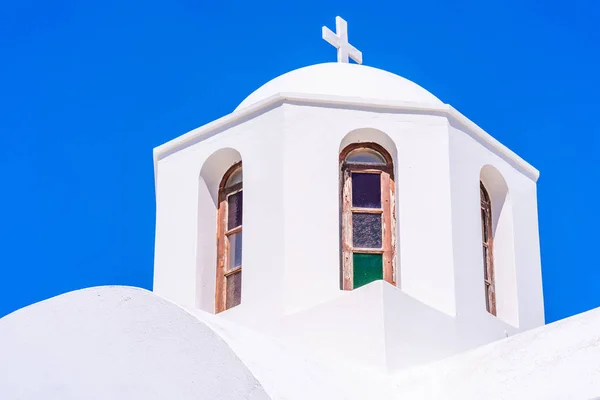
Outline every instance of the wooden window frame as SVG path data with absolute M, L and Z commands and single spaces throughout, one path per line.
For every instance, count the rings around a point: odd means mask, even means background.
M 484 184 L 480 181 L 480 206 L 481 216 L 483 257 L 484 269 L 484 282 L 486 305 L 486 310 L 491 314 L 497 316 L 496 303 L 495 280 L 493 249 L 492 208 L 490 196 Z
M 382 254 L 383 264 L 383 280 L 396 286 L 397 277 L 395 265 L 396 240 L 395 195 L 395 189 L 393 161 L 390 155 L 381 145 L 370 142 L 364 143 L 353 143 L 344 148 L 339 156 L 340 174 L 341 220 L 341 270 L 340 285 L 342 290 L 353 290 L 353 256 L 354 252 L 366 254 Z M 352 220 L 353 213 L 373 213 L 382 215 L 382 247 L 378 249 L 354 248 L 352 237 L 353 233 Z M 352 172 L 381 174 L 381 208 L 377 209 L 371 208 L 360 208 L 352 206 Z M 385 160 L 385 165 L 379 165 L 364 163 L 350 163 L 345 160 L 353 151 L 362 149 L 377 151 Z
M 229 168 L 224 174 L 219 186 L 218 193 L 217 234 L 217 257 L 216 280 L 215 303 L 215 313 L 219 313 L 227 309 L 227 290 L 226 283 L 227 277 L 242 270 L 242 266 L 229 270 L 225 267 L 229 264 L 230 245 L 229 236 L 243 231 L 242 230 L 243 224 L 229 230 L 227 229 L 228 217 L 228 197 L 236 193 L 243 191 L 243 181 L 228 187 L 224 187 L 229 179 L 237 170 L 242 168 L 241 160 Z M 242 211 L 243 209 L 243 199 L 242 201 Z

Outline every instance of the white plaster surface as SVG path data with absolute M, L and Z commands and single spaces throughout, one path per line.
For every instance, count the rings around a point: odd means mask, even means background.
M 479 180 L 483 179 L 492 198 L 492 209 L 495 233 L 499 243 L 495 249 L 495 267 L 497 279 L 498 319 L 522 330 L 544 325 L 544 313 L 538 224 L 536 183 L 456 127 L 449 126 L 450 175 L 452 192 L 452 215 L 454 232 L 453 237 L 454 264 L 462 267 L 456 270 L 456 278 L 459 284 L 456 301 L 462 314 L 480 318 L 485 313 L 481 240 L 481 220 L 479 208 Z M 503 209 L 498 204 L 503 204 L 507 207 Z M 496 174 L 496 180 L 490 178 Z
M 576 399 L 588 400 L 600 396 L 600 307 L 593 310 L 526 332 L 432 364 L 399 373 L 394 378 L 403 399 L 536 399 L 553 400 Z
M 326 95 L 344 96 L 377 100 L 398 101 L 437 105 L 443 104 L 440 100 L 428 91 L 412 81 L 387 71 L 363 65 L 344 63 L 323 63 L 297 69 L 277 77 L 266 83 L 247 97 L 235 110 L 239 110 L 268 98 L 273 95 L 287 92 Z
M 241 158 L 244 170 L 244 229 L 242 303 L 221 316 L 260 331 L 276 334 L 310 351 L 327 353 L 358 343 L 365 346 L 343 355 L 349 362 L 384 369 L 402 369 L 441 358 L 544 324 L 537 222 L 535 183 L 518 169 L 461 130 L 453 127 L 445 116 L 426 114 L 283 104 L 157 161 L 157 229 L 154 291 L 181 305 L 214 313 L 216 209 L 214 190 L 219 175 Z M 394 160 L 396 184 L 397 238 L 397 287 L 398 295 L 373 292 L 365 299 L 349 295 L 339 288 L 339 151 L 349 143 L 373 140 L 387 149 Z M 479 182 L 482 169 L 486 165 L 500 172 L 510 192 L 511 212 L 502 212 L 504 246 L 499 246 L 498 265 L 498 318 L 485 311 L 479 204 Z M 369 333 L 346 333 L 356 325 L 368 327 Z M 518 229 L 522 246 L 512 246 L 512 234 Z M 362 300 L 374 305 L 373 312 L 364 311 Z M 528 215 L 517 221 L 516 213 L 528 209 Z M 428 334 L 429 329 L 448 333 L 442 336 Z M 416 334 L 406 334 L 405 326 L 415 327 Z M 297 334 L 300 327 L 311 327 L 312 331 Z M 385 317 L 374 309 L 389 310 Z M 419 315 L 432 315 L 424 323 Z M 209 167 L 220 158 L 219 168 Z M 215 172 L 210 179 L 203 171 Z M 404 308 L 404 313 L 392 312 Z
M 0 399 L 192 399 L 295 400 L 318 399 L 455 399 L 459 400 L 502 399 L 592 399 L 600 395 L 600 308 L 435 362 L 393 373 L 350 363 L 343 359 L 308 352 L 276 336 L 250 329 L 219 315 L 215 316 L 197 309 L 186 310 L 150 292 L 138 288 L 112 286 L 92 288 L 68 293 L 27 307 L 0 319 Z M 400 295 L 389 285 L 378 281 L 349 294 L 365 300 L 364 293 L 383 291 L 384 297 Z M 364 307 L 376 310 L 371 329 L 383 331 L 378 320 L 387 325 L 394 311 L 374 308 L 370 303 Z M 400 333 L 406 337 L 426 333 L 405 325 Z M 440 338 L 449 333 L 442 325 L 429 331 Z M 396 314 L 412 313 L 407 302 Z M 299 327 L 298 336 L 311 333 L 309 327 Z M 403 353 L 423 352 L 407 347 Z M 415 309 L 428 319 L 427 311 Z
M 212 399 L 260 400 L 277 399 L 301 400 L 312 399 L 363 399 L 374 393 L 389 399 L 393 387 L 384 375 L 339 363 L 334 364 L 310 358 L 292 346 L 283 345 L 275 338 L 261 334 L 200 310 L 186 310 L 150 292 L 137 288 L 112 286 L 91 288 L 68 293 L 27 307 L 0 319 L 0 399 Z
M 284 205 L 282 188 L 275 183 L 283 181 L 283 169 L 273 167 L 282 164 L 284 155 L 280 150 L 284 139 L 280 133 L 282 129 L 282 109 L 277 109 L 219 133 L 160 161 L 160 168 L 156 174 L 156 225 L 154 283 L 154 291 L 183 306 L 202 309 L 210 312 L 214 312 L 216 249 L 216 209 L 215 199 L 216 189 L 221 177 L 216 176 L 241 159 L 243 164 L 244 188 L 244 212 L 243 219 L 244 239 L 243 265 L 255 266 L 243 270 L 243 301 L 257 309 L 270 310 L 281 305 L 281 285 L 274 284 L 281 280 L 284 272 L 280 265 L 284 250 L 281 235 L 270 233 L 280 231 Z M 220 156 L 221 160 L 215 159 L 214 155 Z M 265 131 L 264 126 L 272 127 Z
M 177 306 L 145 290 L 125 287 L 97 287 L 69 293 L 26 307 L 0 319 L 0 399 L 54 399 L 58 400 L 77 399 L 241 399 L 266 400 L 270 398 L 253 375 L 229 347 L 212 329 Z

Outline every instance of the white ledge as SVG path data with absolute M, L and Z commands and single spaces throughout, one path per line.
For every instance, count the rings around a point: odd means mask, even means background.
M 425 114 L 434 114 L 446 116 L 450 122 L 459 125 L 466 133 L 527 176 L 535 182 L 539 176 L 539 171 L 515 153 L 502 144 L 465 116 L 448 104 L 440 105 L 434 105 L 404 102 L 385 101 L 353 97 L 294 93 L 278 93 L 254 104 L 236 111 L 191 131 L 155 148 L 153 152 L 155 179 L 156 181 L 157 162 L 165 157 L 200 141 L 230 127 L 241 123 L 258 114 L 263 113 L 284 103 L 331 107 L 356 108 L 387 112 L 413 112 Z

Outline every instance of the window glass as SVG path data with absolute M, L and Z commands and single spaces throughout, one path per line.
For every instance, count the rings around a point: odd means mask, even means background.
M 367 254 L 355 253 L 353 256 L 353 285 L 354 289 L 374 281 L 383 279 L 383 271 L 382 254 Z
M 218 243 L 218 273 L 216 285 L 216 313 L 221 312 L 240 304 L 241 300 L 242 258 L 242 243 L 243 191 L 241 190 L 243 174 L 241 165 L 234 165 L 226 172 L 227 180 L 221 182 L 219 196 L 220 201 L 218 211 L 219 230 Z
M 487 242 L 488 240 L 488 233 L 486 219 L 486 211 L 483 209 L 481 209 L 481 218 L 482 234 L 482 238 L 483 242 Z
M 393 243 L 395 226 L 395 214 L 393 166 L 388 153 L 379 145 L 375 143 L 363 142 L 359 144 L 354 143 L 342 150 L 341 165 L 341 210 L 342 216 L 340 230 L 342 245 L 340 249 L 342 257 L 340 276 L 342 289 L 349 290 L 360 287 L 376 280 L 385 279 L 395 286 L 395 247 Z
M 226 277 L 226 309 L 239 305 L 241 302 L 241 294 L 242 274 L 241 270 Z
M 346 161 L 350 163 L 371 164 L 382 165 L 386 164 L 385 158 L 380 154 L 374 150 L 368 149 L 359 149 L 353 151 L 346 157 Z
M 480 182 L 481 215 L 482 235 L 483 260 L 486 306 L 487 311 L 496 316 L 495 302 L 494 281 L 493 256 L 491 221 L 491 205 L 489 195 L 484 185 Z
M 354 213 L 352 216 L 353 244 L 354 248 L 381 248 L 382 244 L 382 214 L 372 214 Z
M 352 173 L 352 207 L 373 208 L 381 208 L 381 175 L 374 173 L 358 173 Z
M 488 273 L 488 250 L 486 246 L 483 246 L 483 252 L 484 270 L 484 280 L 487 281 L 488 281 L 489 278 Z
M 242 182 L 243 174 L 242 172 L 242 168 L 239 168 L 235 171 L 234 171 L 228 179 L 225 185 L 226 188 Z
M 229 241 L 229 257 L 228 255 L 229 266 L 228 266 L 230 270 L 242 265 L 242 232 L 238 232 L 228 237 Z
M 243 193 L 244 192 L 240 191 L 228 196 L 228 203 L 227 230 L 230 230 L 241 225 L 242 225 L 243 197 Z

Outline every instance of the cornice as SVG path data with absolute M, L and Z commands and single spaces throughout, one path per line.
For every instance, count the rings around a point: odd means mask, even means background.
M 155 181 L 158 161 L 172 154 L 230 127 L 237 125 L 284 103 L 326 107 L 336 107 L 385 112 L 408 112 L 421 114 L 440 115 L 447 117 L 450 123 L 457 126 L 468 134 L 474 139 L 489 149 L 535 182 L 539 176 L 539 171 L 493 137 L 465 116 L 448 104 L 438 105 L 432 105 L 404 102 L 386 101 L 340 96 L 292 93 L 278 93 L 254 104 L 224 116 L 205 125 L 195 129 L 164 144 L 155 148 L 153 152 L 154 160 Z

